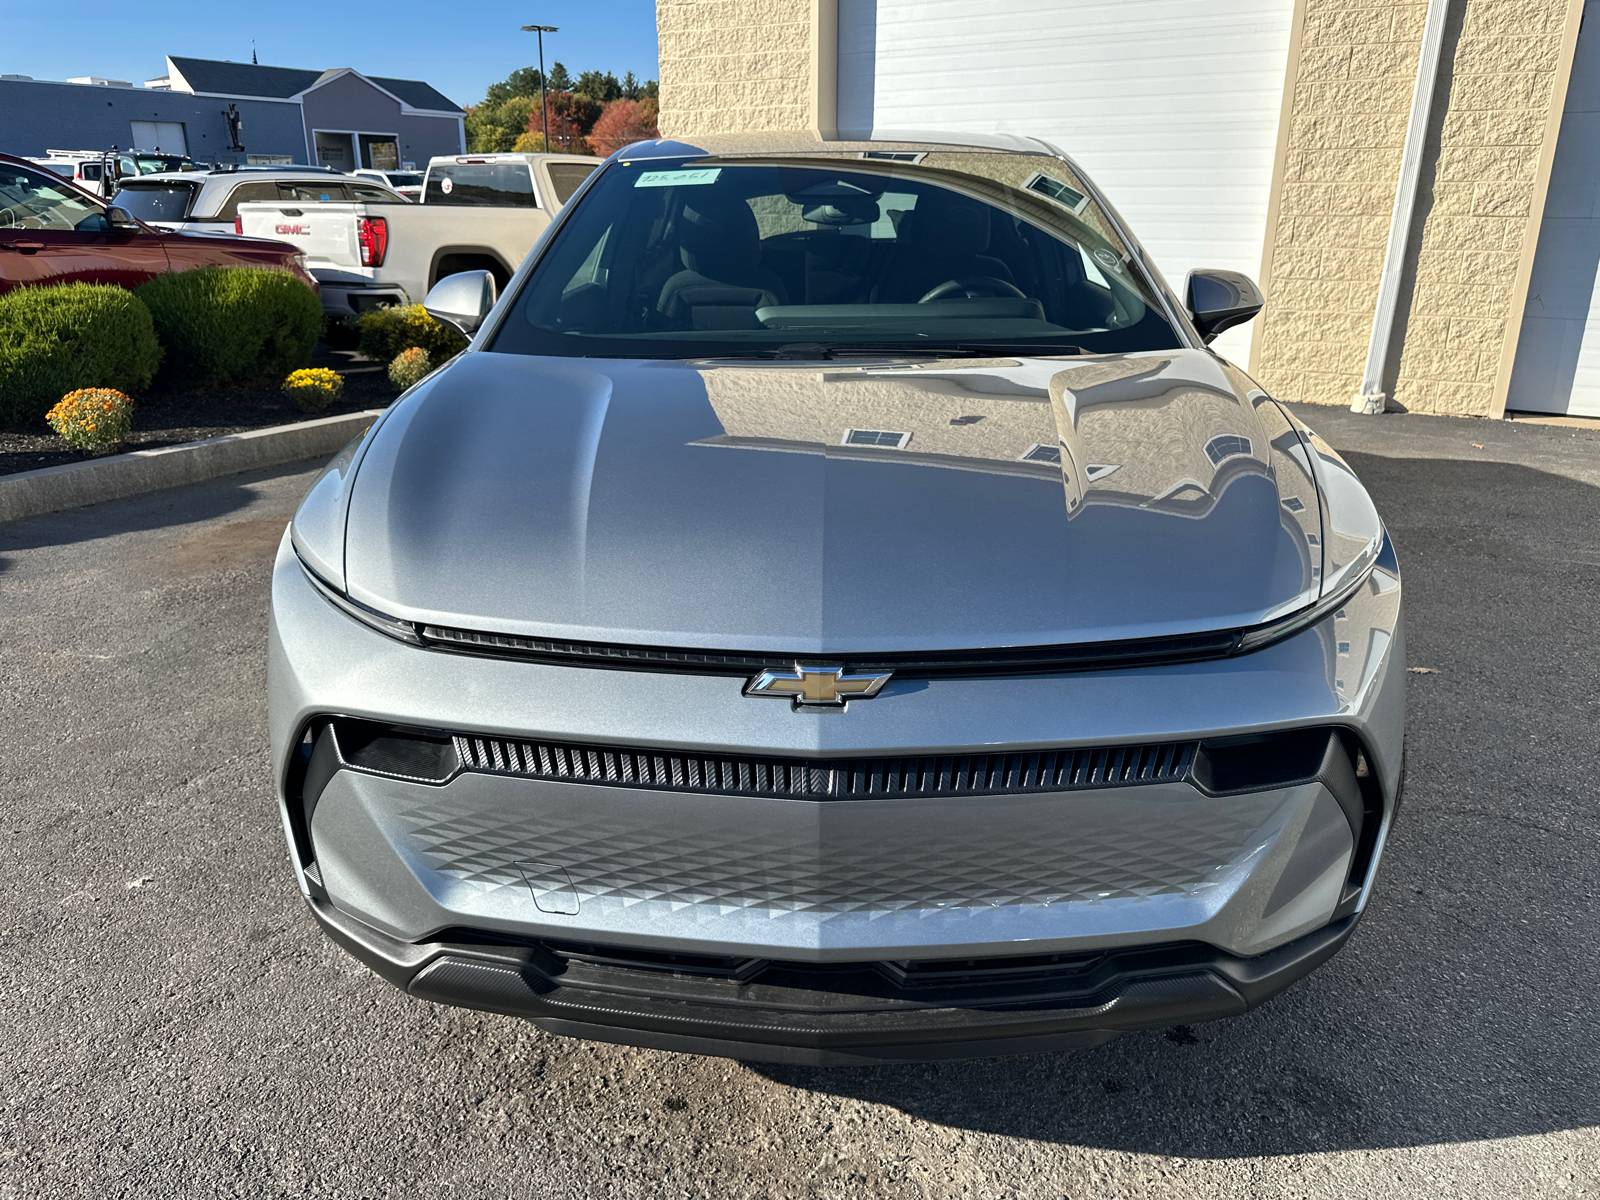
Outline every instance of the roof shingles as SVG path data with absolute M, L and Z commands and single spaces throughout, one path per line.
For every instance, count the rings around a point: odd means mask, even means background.
M 339 73 L 337 69 L 317 71 L 171 56 L 169 60 L 194 92 L 234 96 L 289 99 Z M 361 76 L 413 108 L 456 113 L 462 109 L 424 81 Z

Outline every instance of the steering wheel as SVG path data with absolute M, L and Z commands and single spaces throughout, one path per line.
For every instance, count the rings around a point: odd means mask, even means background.
M 927 292 L 917 303 L 925 304 L 947 299 L 1009 298 L 1026 299 L 1026 295 L 1012 283 L 993 276 L 973 276 L 947 280 Z

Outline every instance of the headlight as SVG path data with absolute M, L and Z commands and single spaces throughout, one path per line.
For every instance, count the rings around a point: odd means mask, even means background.
M 415 645 L 424 644 L 414 623 L 389 616 L 352 600 L 320 577 L 301 559 L 300 564 L 304 573 L 315 589 L 331 604 L 350 617 L 387 636 Z
M 1248 629 L 1243 633 L 1235 653 L 1246 653 L 1288 638 L 1321 621 L 1344 606 L 1366 583 L 1378 561 L 1378 555 L 1366 561 L 1365 568 L 1352 578 L 1347 573 L 1336 592 L 1327 595 L 1307 607 L 1268 623 Z M 1382 544 L 1388 550 L 1387 536 Z

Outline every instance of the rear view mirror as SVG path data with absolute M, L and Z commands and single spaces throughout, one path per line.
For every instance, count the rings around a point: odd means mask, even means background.
M 487 271 L 469 271 L 451 275 L 439 280 L 428 293 L 423 303 L 425 311 L 435 319 L 454 328 L 470 338 L 482 324 L 496 302 L 497 290 L 493 275 Z
M 139 231 L 140 227 L 139 222 L 125 209 L 114 204 L 106 209 L 105 216 L 110 229 L 131 232 Z
M 1185 287 L 1185 302 L 1194 325 L 1208 344 L 1225 330 L 1248 321 L 1264 307 L 1264 297 L 1254 281 L 1241 272 L 1221 269 L 1197 269 L 1190 272 Z

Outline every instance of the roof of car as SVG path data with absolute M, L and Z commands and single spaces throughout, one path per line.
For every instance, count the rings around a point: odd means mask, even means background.
M 869 135 L 846 133 L 827 138 L 815 131 L 779 131 L 720 134 L 636 143 L 619 152 L 620 158 L 679 157 L 703 154 L 722 156 L 768 155 L 777 156 L 817 154 L 946 152 L 956 150 L 1062 156 L 1060 149 L 1040 139 L 1019 135 L 875 130 Z
M 211 170 L 172 172 L 158 172 L 129 177 L 125 182 L 217 181 L 228 180 L 262 182 L 271 182 L 285 180 L 301 180 L 309 182 L 350 181 L 357 177 L 345 173 L 306 167 L 297 168 L 288 167 L 280 169 L 253 169 L 239 171 Z

